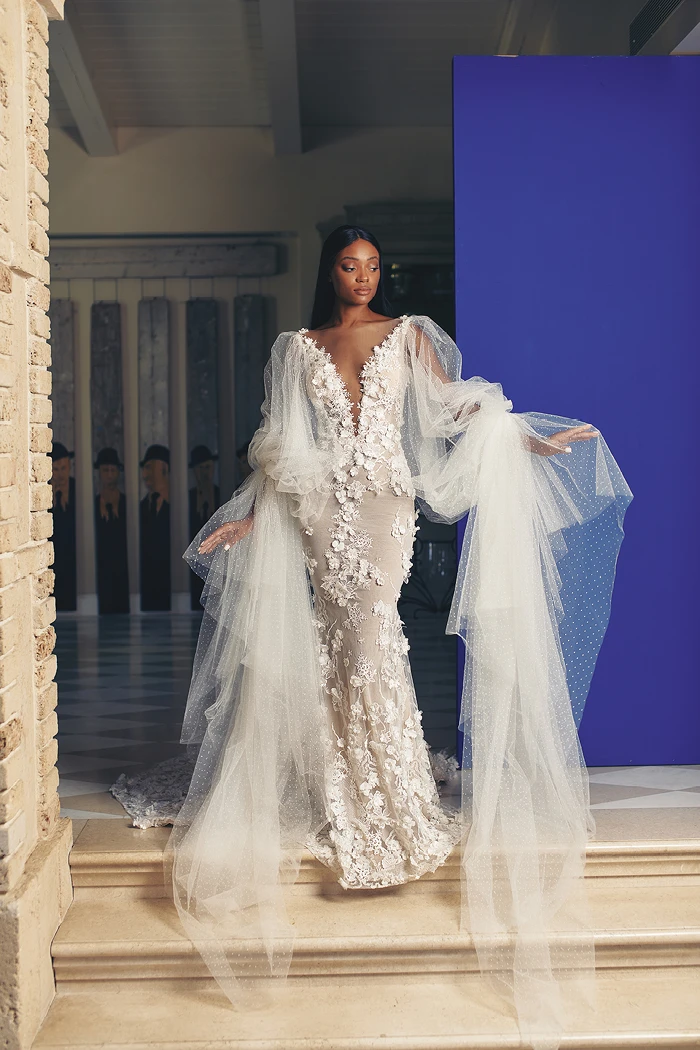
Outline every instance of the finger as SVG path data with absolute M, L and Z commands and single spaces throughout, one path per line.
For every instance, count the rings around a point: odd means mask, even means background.
M 221 539 L 214 533 L 205 539 L 202 543 L 199 548 L 200 553 L 206 554 L 211 552 L 217 546 Z
M 589 440 L 594 437 L 598 435 L 599 432 L 595 431 L 587 431 L 587 432 L 570 435 L 569 440 L 574 441 L 582 441 Z
M 576 433 L 589 431 L 590 425 L 586 424 L 587 425 L 580 425 L 557 432 L 550 437 L 554 438 L 558 438 L 562 439 Z

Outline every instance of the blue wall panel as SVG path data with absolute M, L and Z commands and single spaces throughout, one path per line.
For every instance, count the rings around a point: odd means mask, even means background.
M 698 480 L 700 463 L 697 421 L 700 257 L 700 59 L 692 57 L 456 57 L 454 61 L 454 101 L 457 334 L 467 373 L 501 381 L 515 411 L 542 410 L 594 423 L 603 432 L 635 495 L 627 516 L 611 618 L 581 726 L 581 737 L 588 764 L 700 763 L 700 691 L 697 672 L 698 530 Z

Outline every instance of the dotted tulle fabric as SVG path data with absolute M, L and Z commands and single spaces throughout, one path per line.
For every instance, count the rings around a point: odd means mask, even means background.
M 240 1003 L 262 978 L 286 976 L 295 938 L 285 910 L 285 892 L 308 848 L 335 870 L 341 884 L 357 888 L 396 884 L 435 868 L 462 838 L 462 926 L 473 938 L 482 972 L 516 1010 L 523 1042 L 539 1050 L 556 1050 L 567 1027 L 561 1004 L 561 981 L 576 982 L 592 1002 L 594 958 L 583 876 L 587 838 L 595 832 L 577 728 L 608 619 L 623 517 L 632 495 L 602 436 L 574 444 L 570 454 L 544 455 L 548 435 L 581 422 L 537 413 L 516 413 L 497 382 L 461 378 L 462 358 L 452 339 L 427 317 L 401 317 L 383 342 L 371 349 L 362 376 L 357 421 L 332 359 L 304 329 L 277 337 L 267 367 L 263 421 L 249 448 L 254 472 L 197 537 L 184 556 L 204 580 L 204 610 L 182 737 L 195 761 L 192 781 L 165 853 L 174 899 L 186 930 L 231 1002 Z M 465 734 L 461 811 L 450 813 L 437 797 L 418 717 L 395 598 L 410 562 L 415 506 L 437 521 L 453 522 L 469 514 L 448 628 L 467 647 L 460 720 Z M 243 519 L 253 511 L 253 528 L 240 542 L 202 557 L 197 550 L 203 538 L 224 522 Z

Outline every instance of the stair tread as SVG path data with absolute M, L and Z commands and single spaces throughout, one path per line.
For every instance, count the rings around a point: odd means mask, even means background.
M 167 1050 L 315 1050 L 383 1050 L 510 1050 L 521 1045 L 515 1023 L 507 1008 L 480 979 L 450 974 L 423 978 L 387 977 L 328 979 L 291 978 L 283 985 L 275 987 L 263 1009 L 232 1009 L 213 981 L 207 988 L 185 982 L 164 982 L 157 992 L 133 982 L 100 983 L 78 991 L 58 994 L 34 1043 L 34 1050 L 98 1050 L 146 1050 L 149 1046 Z M 697 970 L 677 970 L 671 982 L 663 971 L 603 972 L 597 977 L 598 1009 L 591 1012 L 570 987 L 564 987 L 565 1013 L 569 1030 L 562 1043 L 562 1050 L 623 1050 L 697 1046 L 700 1039 L 700 1001 Z
M 130 826 L 128 819 L 107 821 L 96 819 L 89 819 L 76 837 L 71 854 L 71 864 L 78 866 L 91 859 L 116 862 L 121 859 L 160 863 L 171 829 L 167 827 L 141 830 Z M 648 836 L 638 837 L 632 835 L 607 837 L 599 822 L 597 837 L 587 843 L 587 855 L 591 857 L 621 853 L 658 855 L 691 853 L 700 855 L 700 828 L 692 826 L 684 828 L 684 835 L 676 837 Z M 306 859 L 309 863 L 319 864 L 308 855 Z
M 455 940 L 465 943 L 468 938 L 459 934 L 459 894 L 455 892 L 430 893 L 418 898 L 397 888 L 391 890 L 290 897 L 288 903 L 289 916 L 295 927 L 298 941 L 315 940 L 331 943 L 340 939 L 366 939 L 382 946 L 395 941 L 399 947 L 417 939 L 433 942 Z M 96 952 L 101 944 L 156 945 L 189 943 L 171 901 L 167 898 L 125 899 L 75 900 L 54 939 L 55 958 L 95 945 Z M 611 880 L 595 880 L 589 889 L 592 926 L 603 939 L 633 937 L 640 933 L 700 938 L 700 893 L 696 884 L 686 885 L 678 878 L 661 894 L 658 886 L 639 885 L 621 894 L 619 888 L 608 885 Z

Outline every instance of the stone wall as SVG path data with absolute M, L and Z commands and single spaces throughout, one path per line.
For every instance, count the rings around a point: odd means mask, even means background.
M 50 502 L 51 440 L 48 256 L 48 18 L 61 18 L 62 0 L 0 0 L 0 945 L 0 1046 L 7 1049 L 29 1047 L 53 995 L 50 942 L 71 898 L 67 858 L 70 844 L 70 822 L 59 818 L 56 729 L 55 641 Z

